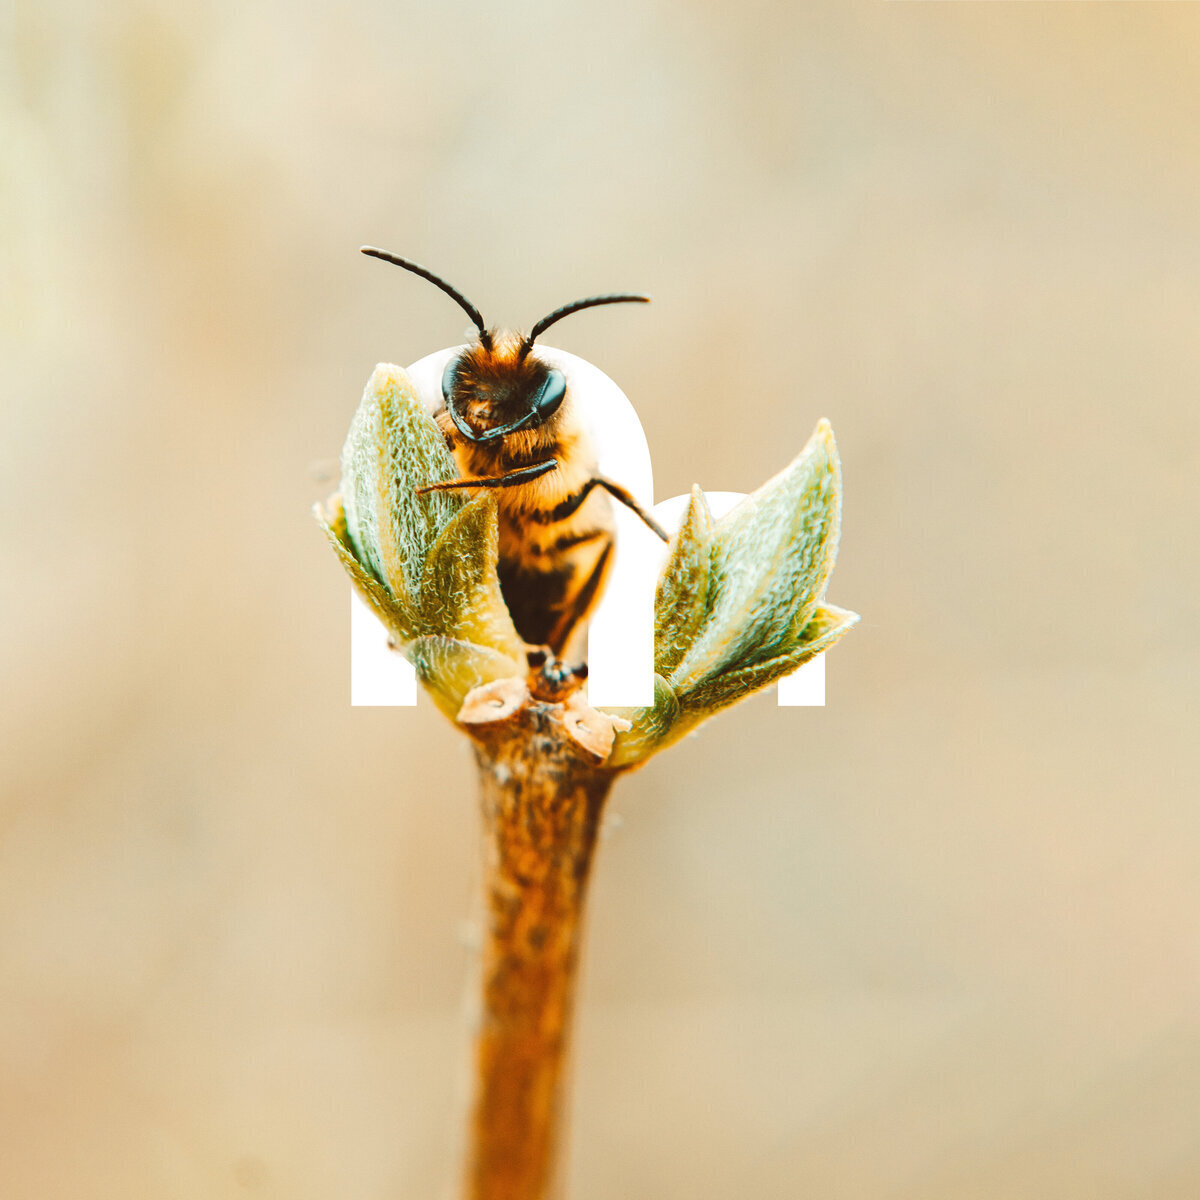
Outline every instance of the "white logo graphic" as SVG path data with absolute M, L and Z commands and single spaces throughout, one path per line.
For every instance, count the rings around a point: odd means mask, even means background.
M 588 700 L 595 707 L 647 706 L 653 702 L 653 599 L 656 580 L 665 560 L 666 546 L 632 511 L 615 502 L 616 540 L 614 563 L 605 590 L 593 615 L 588 635 Z M 680 495 L 654 505 L 650 452 L 640 421 L 624 393 L 599 369 L 572 354 L 542 346 L 542 356 L 565 372 L 573 401 L 579 405 L 596 453 L 599 473 L 624 485 L 672 533 L 679 527 L 690 497 Z M 351 703 L 355 706 L 410 706 L 416 704 L 418 688 L 415 670 L 402 655 L 389 649 L 387 631 L 357 594 L 353 592 L 351 618 Z M 824 654 L 778 682 L 778 704 L 789 706 L 824 706 L 825 700 Z M 441 378 L 446 362 L 463 348 L 454 347 L 428 356 L 407 369 L 423 405 L 432 413 L 441 403 Z M 718 519 L 745 497 L 737 492 L 705 492 L 713 516 Z

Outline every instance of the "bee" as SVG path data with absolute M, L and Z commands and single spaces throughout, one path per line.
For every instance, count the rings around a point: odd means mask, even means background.
M 488 328 L 477 308 L 449 283 L 421 265 L 373 247 L 362 247 L 362 253 L 404 268 L 440 288 L 466 312 L 478 332 L 475 341 L 450 356 L 441 378 L 441 399 L 431 413 L 455 459 L 460 478 L 419 489 L 419 493 L 455 489 L 497 489 L 499 535 L 498 580 L 518 633 L 530 647 L 546 647 L 560 659 L 577 650 L 577 639 L 600 596 L 613 559 L 615 532 L 610 497 L 628 507 L 665 542 L 669 535 L 624 486 L 599 474 L 596 457 L 569 374 L 543 357 L 535 342 L 551 325 L 576 312 L 601 305 L 649 301 L 649 296 L 622 293 L 593 296 L 561 306 L 539 320 L 527 335 Z

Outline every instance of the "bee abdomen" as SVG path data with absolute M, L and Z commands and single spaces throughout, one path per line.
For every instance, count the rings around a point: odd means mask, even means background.
M 498 568 L 501 588 L 515 625 L 522 638 L 532 645 L 550 645 L 557 653 L 561 653 L 573 630 L 591 609 L 598 595 L 610 562 L 613 542 L 609 530 L 595 528 L 584 535 L 568 534 L 559 540 L 571 539 L 571 544 L 552 553 L 549 548 L 541 555 L 527 545 L 520 556 L 513 558 L 501 557 Z
M 544 561 L 554 559 L 570 551 L 611 536 L 610 532 L 605 528 L 598 527 L 565 533 L 548 542 L 529 542 L 524 548 L 527 557 Z

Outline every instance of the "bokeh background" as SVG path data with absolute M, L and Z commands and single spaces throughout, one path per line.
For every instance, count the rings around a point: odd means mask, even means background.
M 571 1196 L 862 1200 L 1193 1200 L 1200 1192 L 1200 510 L 1200 9 L 1193 5 L 743 4 L 643 0 L 584 5 L 16 0 L 1 10 L 0 337 L 3 341 L 0 900 L 0 1194 L 8 1200 L 400 1200 L 448 1195 L 455 1177 L 465 1068 L 463 996 L 479 840 L 467 746 L 437 712 L 348 707 L 348 585 L 307 511 L 322 496 L 363 383 L 379 359 L 406 363 L 460 338 L 463 316 L 429 286 L 355 253 L 373 241 L 444 271 L 495 321 L 518 325 L 591 290 L 649 289 L 651 308 L 600 310 L 562 325 L 552 340 L 606 369 L 640 409 L 663 497 L 691 486 L 748 491 L 787 462 L 821 416 L 832 418 L 846 467 L 845 536 L 829 597 L 864 619 L 830 657 L 828 707 L 787 711 L 758 696 L 618 786 L 594 890 L 575 1068 Z

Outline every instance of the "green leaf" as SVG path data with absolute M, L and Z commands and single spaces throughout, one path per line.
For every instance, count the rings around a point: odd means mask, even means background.
M 651 707 L 610 710 L 632 722 L 632 729 L 617 736 L 608 764 L 615 768 L 630 768 L 677 741 L 719 710 L 746 698 L 792 672 L 832 646 L 859 620 L 858 614 L 828 605 L 820 605 L 792 652 L 734 671 L 720 674 L 680 699 L 661 676 L 655 676 L 655 702 Z
M 713 713 L 769 685 L 827 649 L 859 620 L 856 614 L 821 603 L 836 554 L 840 523 L 840 467 L 831 428 L 823 420 L 800 455 L 784 470 L 714 525 L 702 493 L 695 488 L 682 526 L 671 543 L 656 593 L 656 685 L 654 705 L 617 712 L 631 721 L 634 728 L 618 737 L 609 764 L 628 769 L 681 737 Z
M 465 696 L 471 689 L 493 681 L 522 675 L 525 668 L 513 659 L 490 648 L 461 640 L 434 635 L 417 638 L 404 648 L 405 654 L 413 663 L 420 678 L 441 710 L 452 719 L 456 718 Z
M 693 486 L 690 501 L 679 529 L 670 542 L 667 560 L 657 585 L 655 600 L 655 671 L 665 677 L 677 667 L 692 644 L 706 614 L 709 565 L 711 555 L 713 522 L 705 496 L 698 486 Z
M 670 733 L 678 721 L 680 710 L 678 699 L 668 683 L 661 675 L 656 674 L 654 681 L 655 694 L 653 705 L 642 707 L 605 709 L 609 714 L 631 721 L 632 729 L 616 735 L 614 745 L 607 762 L 611 767 L 625 767 L 633 765 L 649 756 Z
M 455 464 L 436 425 L 422 408 L 410 379 L 400 367 L 380 363 L 371 376 L 353 420 L 342 454 L 342 490 L 349 539 L 360 562 L 391 590 L 416 595 L 427 552 L 443 528 L 467 500 L 454 490 L 416 495 L 418 488 L 457 477 Z
M 707 610 L 698 637 L 667 678 L 681 697 L 725 671 L 736 671 L 790 653 L 821 599 L 835 558 L 840 520 L 840 466 L 829 422 L 822 421 L 798 459 L 719 521 L 712 533 L 706 597 L 693 602 Z
M 440 430 L 422 408 L 409 377 L 398 367 L 380 364 L 369 380 L 342 453 L 342 494 L 333 498 L 329 515 L 317 507 L 317 516 L 353 583 L 411 661 L 438 705 L 454 719 L 468 690 L 495 680 L 525 675 L 525 649 L 502 598 L 497 575 L 498 549 L 497 511 L 494 496 L 471 499 L 457 490 L 417 494 L 417 490 L 458 476 Z
M 426 559 L 420 583 L 420 599 L 425 631 L 488 646 L 517 660 L 524 657 L 524 647 L 502 597 L 497 576 L 498 548 L 497 508 L 494 496 L 486 495 L 468 502 L 452 517 L 433 544 Z
M 790 652 L 731 671 L 720 673 L 698 685 L 685 695 L 683 706 L 691 714 L 697 714 L 699 719 L 705 719 L 720 709 L 738 701 L 788 675 L 834 644 L 860 619 L 858 614 L 824 604 L 818 608 L 794 647 Z

